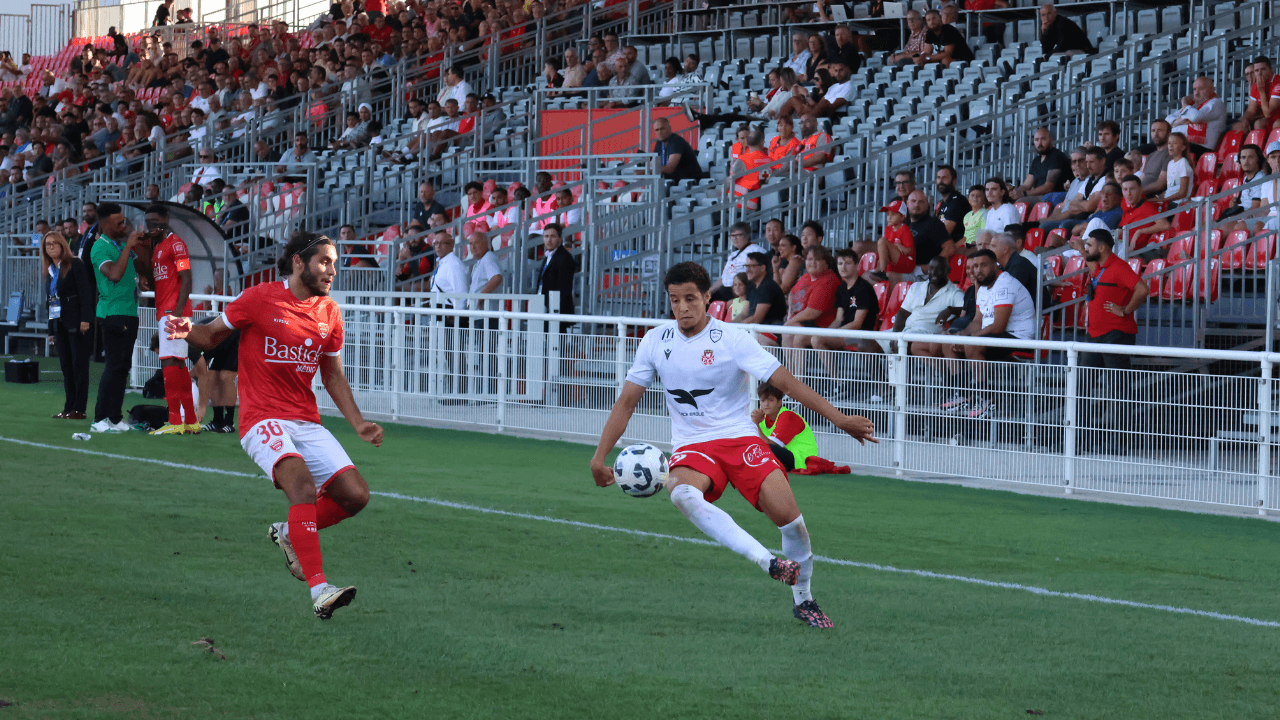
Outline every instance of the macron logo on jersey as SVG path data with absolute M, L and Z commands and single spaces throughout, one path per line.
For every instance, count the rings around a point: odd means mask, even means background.
M 287 345 L 270 336 L 266 336 L 264 351 L 266 356 L 265 363 L 280 363 L 287 364 L 292 363 L 314 365 L 318 362 L 320 352 L 319 348 L 311 349 L 312 339 L 305 339 L 302 345 L 291 346 Z

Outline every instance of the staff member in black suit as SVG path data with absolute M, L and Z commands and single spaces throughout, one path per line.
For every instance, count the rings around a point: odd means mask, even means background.
M 573 298 L 573 282 L 576 271 L 576 263 L 574 257 L 562 244 L 563 226 L 558 223 L 550 223 L 543 227 L 544 248 L 546 253 L 544 262 L 540 269 L 537 284 L 537 292 L 543 294 L 546 299 L 550 312 L 550 292 L 559 290 L 560 296 L 559 313 L 569 315 L 574 314 L 575 310 Z M 560 325 L 560 332 L 564 333 L 573 323 L 564 321 Z
M 49 232 L 42 238 L 42 277 L 48 277 L 47 291 L 49 312 L 49 342 L 55 342 L 64 381 L 65 397 L 63 412 L 52 416 L 57 419 L 85 419 L 89 381 L 89 366 L 93 343 L 90 320 L 95 316 L 95 294 L 88 267 L 72 253 L 66 238 L 61 233 Z

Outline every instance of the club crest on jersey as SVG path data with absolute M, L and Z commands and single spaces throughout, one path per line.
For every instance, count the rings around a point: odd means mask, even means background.
M 758 467 L 764 464 L 770 456 L 770 453 L 761 445 L 757 443 L 752 445 L 744 451 L 743 460 L 746 465 L 753 467 Z
M 270 448 L 275 452 L 281 452 L 283 448 L 283 444 L 282 440 L 278 439 L 270 444 Z
M 328 324 L 323 322 L 318 322 L 317 324 L 319 332 L 321 339 L 326 339 L 330 329 Z
M 715 357 L 712 350 L 709 349 L 704 351 L 701 359 L 703 364 L 707 366 L 713 365 L 715 361 Z
M 712 328 L 709 333 L 710 338 L 713 343 L 718 342 L 721 338 L 723 334 L 723 331 L 717 328 Z

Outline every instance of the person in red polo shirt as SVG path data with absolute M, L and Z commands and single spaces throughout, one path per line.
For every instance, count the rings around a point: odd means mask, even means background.
M 1153 202 L 1147 201 L 1143 192 L 1142 179 L 1135 175 L 1129 175 L 1122 180 L 1122 210 L 1121 229 L 1128 229 L 1128 247 L 1122 246 L 1120 252 L 1122 257 L 1141 251 L 1145 245 L 1151 242 L 1151 236 L 1168 230 L 1172 227 L 1167 218 L 1148 220 L 1160 212 Z
M 1091 342 L 1105 344 L 1136 345 L 1137 324 L 1133 313 L 1146 302 L 1149 292 L 1148 286 L 1128 264 L 1113 253 L 1115 241 L 1113 235 L 1105 229 L 1098 229 L 1091 232 L 1084 242 L 1084 255 L 1090 269 L 1086 286 L 1088 303 L 1087 333 Z M 1092 352 L 1085 352 L 1080 355 L 1081 366 L 1114 369 L 1130 369 L 1130 356 Z

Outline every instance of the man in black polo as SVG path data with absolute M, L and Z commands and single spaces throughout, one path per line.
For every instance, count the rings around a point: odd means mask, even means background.
M 1040 6 L 1039 12 L 1041 24 L 1041 41 L 1042 55 L 1046 57 L 1057 54 L 1073 55 L 1092 54 L 1096 51 L 1089 42 L 1085 33 L 1076 23 L 1058 14 L 1055 7 L 1049 2 Z
M 961 243 L 964 236 L 963 218 L 971 210 L 967 198 L 956 191 L 956 185 L 959 175 L 953 166 L 944 164 L 937 168 L 935 179 L 936 185 L 939 195 L 939 200 L 935 207 L 935 215 L 945 226 L 952 240 Z
M 908 224 L 915 244 L 917 265 L 927 265 L 935 256 L 949 257 L 954 253 L 954 242 L 944 223 L 930 214 L 929 201 L 922 190 L 915 190 L 907 197 L 907 212 Z
M 1071 163 L 1067 155 L 1054 146 L 1054 139 L 1047 128 L 1041 127 L 1033 133 L 1033 144 L 1037 153 L 1031 164 L 1027 175 L 1019 186 L 1010 189 L 1009 195 L 1012 200 L 1021 200 L 1029 206 L 1041 202 L 1045 195 L 1062 190 L 1064 181 L 1070 177 Z
M 652 122 L 652 129 L 655 139 L 653 152 L 657 154 L 661 172 L 664 179 L 676 182 L 687 179 L 698 180 L 704 176 L 694 149 L 680 136 L 672 132 L 669 121 L 665 118 L 658 118 Z

